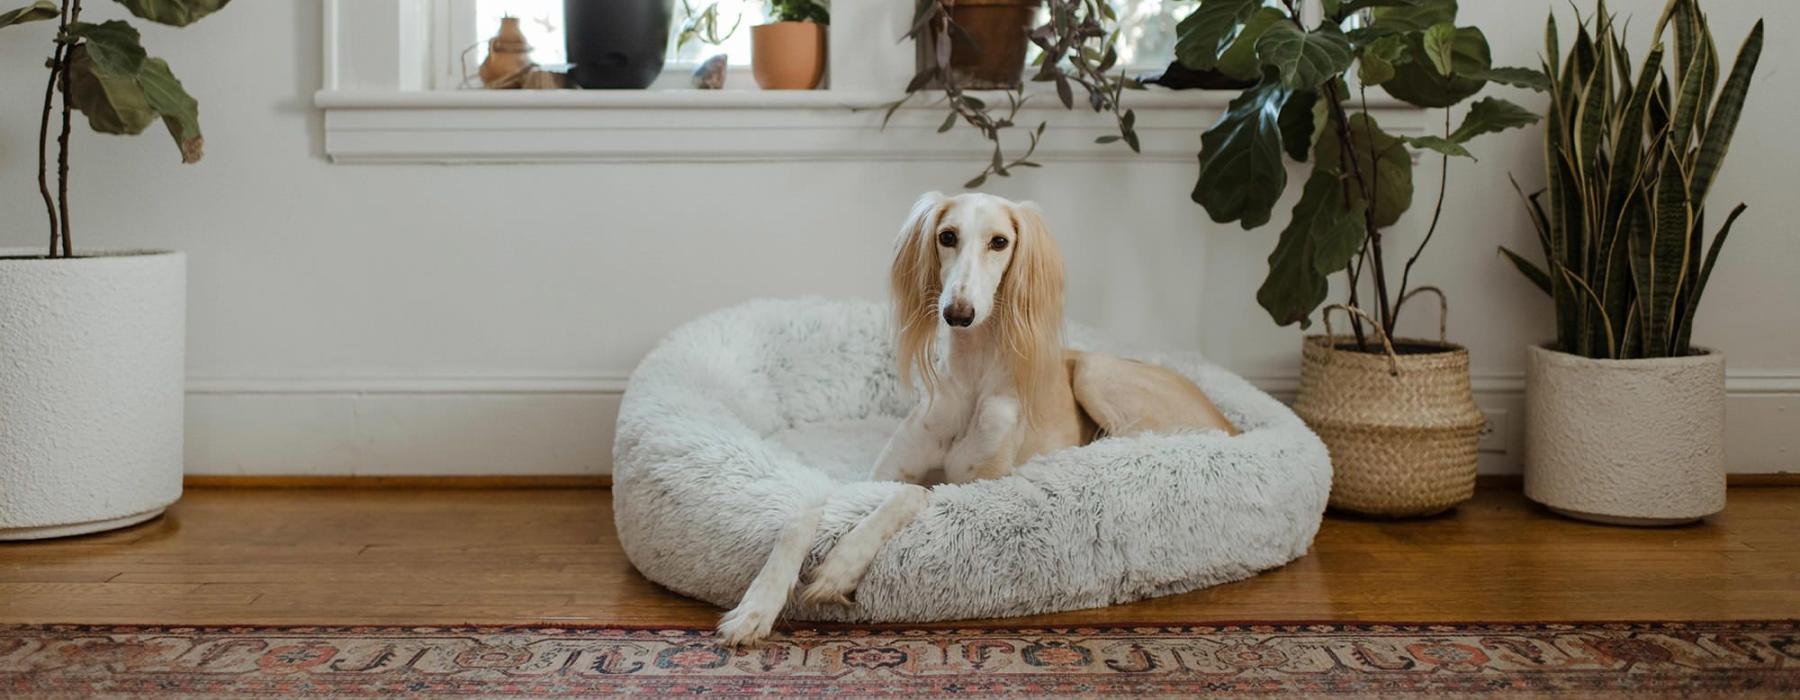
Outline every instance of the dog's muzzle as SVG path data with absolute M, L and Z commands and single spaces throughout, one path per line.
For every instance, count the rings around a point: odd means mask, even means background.
M 942 309 L 943 319 L 952 327 L 967 327 L 973 324 L 975 314 L 972 304 L 964 301 L 955 301 Z

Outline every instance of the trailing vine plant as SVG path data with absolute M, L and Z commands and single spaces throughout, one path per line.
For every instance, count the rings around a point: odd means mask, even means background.
M 1112 113 L 1120 133 L 1096 138 L 1099 143 L 1123 142 L 1134 152 L 1140 151 L 1133 110 L 1123 107 L 1123 91 L 1143 87 L 1117 66 L 1117 13 L 1107 0 L 1046 0 L 1048 20 L 1028 32 L 1028 39 L 1041 50 L 1031 82 L 1054 82 L 1056 95 L 1066 109 L 1075 109 L 1077 86 L 1086 94 L 1084 101 L 1095 113 Z M 980 187 L 991 176 L 1009 177 L 1014 168 L 1042 166 L 1032 160 L 1048 123 L 1041 121 L 1027 133 L 1028 142 L 1024 154 L 1008 158 L 1001 135 L 1015 126 L 1021 110 L 1033 96 L 1020 86 L 1001 92 L 1007 101 L 1006 106 L 992 105 L 961 85 L 951 63 L 952 47 L 957 41 L 980 50 L 972 36 L 952 19 L 953 0 L 917 0 L 913 23 L 901 40 L 930 38 L 933 51 L 908 84 L 905 97 L 889 104 L 882 125 L 918 93 L 940 89 L 949 112 L 937 130 L 940 134 L 952 130 L 959 120 L 977 130 L 992 144 L 991 156 L 981 173 L 963 184 L 966 189 Z
M 1310 316 L 1329 295 L 1328 277 L 1342 271 L 1348 278 L 1348 304 L 1359 308 L 1364 281 L 1372 286 L 1371 312 L 1383 334 L 1392 335 L 1408 293 L 1412 269 L 1439 228 L 1451 157 L 1474 158 L 1465 145 L 1478 136 L 1535 123 L 1539 115 L 1503 99 L 1487 97 L 1470 105 L 1460 125 L 1452 128 L 1450 107 L 1463 103 L 1492 82 L 1543 90 L 1548 79 L 1535 69 L 1492 67 L 1488 43 L 1479 28 L 1456 26 L 1456 0 L 1320 0 L 1321 22 L 1308 26 L 1297 0 L 1204 0 L 1178 27 L 1177 58 L 1190 70 L 1215 70 L 1259 81 L 1241 93 L 1202 138 L 1201 169 L 1192 197 L 1217 223 L 1238 222 L 1246 230 L 1266 225 L 1287 184 L 1285 157 L 1314 166 L 1269 259 L 1269 272 L 1256 298 L 1278 324 L 1310 326 Z M 1414 183 L 1410 147 L 1440 153 L 1444 165 L 1430 227 L 1396 275 L 1382 234 L 1412 206 Z M 1400 137 L 1384 131 L 1366 106 L 1369 89 L 1381 89 L 1410 105 L 1445 110 L 1442 136 Z M 1358 346 L 1366 349 L 1363 323 L 1352 318 Z M 1345 77 L 1354 66 L 1356 88 Z
M 176 141 L 183 163 L 198 162 L 203 155 L 203 140 L 198 121 L 198 105 L 172 73 L 166 61 L 146 55 L 137 29 L 122 19 L 97 23 L 82 21 L 83 0 L 37 0 L 29 5 L 0 14 L 0 28 L 29 22 L 57 20 L 52 53 L 45 64 L 49 70 L 40 121 L 38 157 L 38 184 L 49 219 L 50 238 L 49 257 L 73 257 L 69 191 L 69 163 L 72 111 L 81 111 L 94 132 L 137 135 L 160 119 Z M 223 8 L 230 0 L 116 0 L 135 16 L 154 22 L 180 28 Z M 52 123 L 60 107 L 54 196 L 49 175 L 49 146 Z

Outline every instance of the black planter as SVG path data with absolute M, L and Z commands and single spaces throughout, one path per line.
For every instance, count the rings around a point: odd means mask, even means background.
M 672 0 L 564 0 L 566 48 L 569 62 L 574 65 L 569 76 L 578 87 L 593 89 L 641 89 L 649 86 L 661 72 L 664 63 L 672 17 Z

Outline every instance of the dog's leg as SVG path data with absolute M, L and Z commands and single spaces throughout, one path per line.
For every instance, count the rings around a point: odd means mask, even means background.
M 1004 476 L 1014 468 L 1023 435 L 1020 425 L 1020 405 L 1017 399 L 1009 396 L 995 395 L 982 399 L 969 429 L 950 451 L 945 462 L 946 478 L 953 483 L 963 483 Z
M 882 546 L 916 517 L 928 500 L 928 490 L 918 485 L 906 485 L 892 495 L 838 540 L 823 561 L 811 572 L 809 584 L 801 591 L 800 601 L 811 604 L 852 604 L 847 596 L 856 589 Z
M 939 415 L 948 411 L 943 408 L 934 408 L 932 403 L 921 401 L 905 419 L 879 455 L 873 475 L 874 480 L 919 484 L 932 469 L 942 466 L 944 457 L 953 434 L 941 427 L 955 423 L 955 416 Z
M 723 615 L 717 629 L 719 642 L 728 646 L 737 646 L 756 642 L 768 636 L 775 621 L 785 606 L 798 580 L 799 572 L 814 541 L 823 510 L 823 502 L 806 505 L 781 531 L 767 561 L 750 585 L 737 607 Z

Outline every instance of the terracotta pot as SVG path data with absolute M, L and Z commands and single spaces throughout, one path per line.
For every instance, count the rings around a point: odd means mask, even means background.
M 951 70 L 959 85 L 967 89 L 1012 89 L 1022 84 L 1026 53 L 1030 45 L 1028 34 L 1034 23 L 1041 0 L 957 0 L 950 10 L 951 18 L 975 43 L 953 39 L 950 61 Z M 926 32 L 919 43 L 921 65 L 934 64 L 936 32 Z
M 1722 354 L 1694 347 L 1695 355 L 1673 358 L 1614 360 L 1588 358 L 1533 346 L 1529 352 L 1526 393 L 1525 495 L 1565 516 L 1611 524 L 1665 525 L 1691 522 L 1722 511 L 1726 500 L 1725 447 L 1725 359 Z
M 779 22 L 751 27 L 753 75 L 759 86 L 767 90 L 808 90 L 817 88 L 823 76 L 826 59 L 826 27 L 812 22 Z

